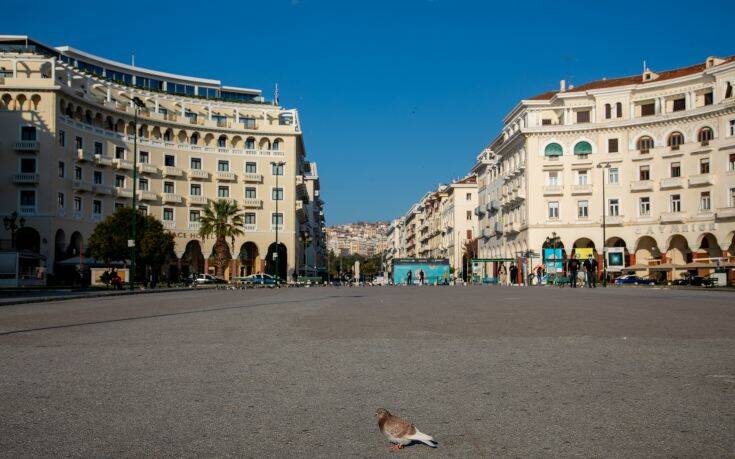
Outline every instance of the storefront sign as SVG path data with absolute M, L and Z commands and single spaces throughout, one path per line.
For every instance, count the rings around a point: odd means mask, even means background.
M 606 247 L 605 250 L 607 257 L 607 271 L 613 272 L 617 272 L 622 271 L 625 266 L 625 248 L 621 247 Z
M 708 223 L 704 222 L 702 223 L 691 223 L 666 225 L 662 224 L 658 225 L 650 225 L 643 227 L 634 227 L 633 229 L 635 234 L 640 235 L 671 234 L 693 232 L 715 231 L 717 228 L 717 224 L 713 222 Z

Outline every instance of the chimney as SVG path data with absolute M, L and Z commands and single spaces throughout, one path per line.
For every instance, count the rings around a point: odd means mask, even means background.
M 560 80 L 560 91 L 562 92 L 566 91 L 566 81 L 564 80 Z

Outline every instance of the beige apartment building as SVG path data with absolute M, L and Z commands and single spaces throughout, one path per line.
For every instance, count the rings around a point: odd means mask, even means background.
M 478 205 L 478 189 L 475 175 L 471 175 L 447 185 L 439 185 L 437 189 L 424 195 L 403 217 L 392 222 L 388 231 L 388 267 L 393 259 L 404 258 L 446 258 L 456 277 L 461 277 L 466 270 L 466 262 L 463 258 L 466 243 L 476 238 L 478 220 L 475 210 Z
M 134 139 L 137 130 L 137 198 L 140 209 L 158 218 L 175 236 L 175 248 L 170 257 L 170 268 L 180 273 L 206 272 L 214 240 L 202 240 L 197 234 L 202 209 L 215 199 L 235 201 L 244 211 L 244 235 L 237 238 L 228 275 L 246 275 L 259 272 L 275 272 L 274 257 L 277 231 L 281 275 L 291 279 L 294 272 L 317 272 L 325 267 L 324 214 L 316 164 L 307 160 L 298 112 L 264 100 L 260 90 L 223 86 L 220 81 L 165 73 L 116 62 L 68 47 L 50 47 L 23 36 L 0 36 L 0 159 L 7 178 L 0 181 L 0 211 L 4 216 L 16 211 L 25 218 L 25 227 L 17 232 L 17 248 L 40 254 L 47 271 L 53 273 L 56 262 L 82 253 L 95 225 L 120 206 L 131 206 Z M 11 239 L 6 230 L 1 238 Z
M 503 130 L 477 158 L 473 171 L 478 178 L 479 253 L 482 258 L 518 258 L 531 251 L 538 253 L 554 244 L 568 257 L 579 248 L 601 252 L 602 246 L 624 248 L 626 265 L 673 279 L 689 268 L 727 263 L 735 252 L 735 60 L 711 57 L 699 64 L 658 73 L 649 69 L 639 75 L 595 81 L 574 87 L 561 82 L 559 89 L 523 100 L 505 117 Z M 606 221 L 603 240 L 603 214 Z

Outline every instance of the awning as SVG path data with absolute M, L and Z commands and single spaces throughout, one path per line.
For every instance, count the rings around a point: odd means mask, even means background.
M 624 270 L 646 270 L 652 267 L 650 265 L 638 264 L 634 264 L 636 265 L 631 265 L 624 268 Z
M 682 265 L 669 263 L 665 263 L 661 264 L 652 266 L 649 267 L 650 270 L 659 271 L 665 271 L 677 269 L 677 270 L 686 269 L 686 265 Z

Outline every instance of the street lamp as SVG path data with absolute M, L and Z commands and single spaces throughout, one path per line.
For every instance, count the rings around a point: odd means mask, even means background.
M 609 162 L 598 163 L 596 167 L 602 169 L 602 225 L 603 239 L 602 243 L 603 265 L 603 287 L 606 287 L 607 281 L 607 268 L 606 245 L 606 206 L 605 183 L 606 179 L 605 174 L 605 169 L 609 169 L 611 167 Z
M 133 173 L 132 204 L 133 215 L 132 224 L 132 235 L 131 240 L 128 241 L 128 245 L 131 249 L 130 290 L 134 290 L 134 286 L 136 266 L 136 243 L 135 245 L 136 235 L 137 207 L 137 165 L 138 123 L 138 116 L 140 108 L 145 108 L 145 103 L 137 96 L 132 98 L 134 109 L 134 140 L 133 163 Z
M 25 218 L 23 217 L 18 218 L 18 212 L 14 211 L 8 216 L 3 216 L 3 222 L 5 229 L 11 231 L 11 249 L 15 248 L 15 235 L 16 231 L 25 226 Z
M 279 232 L 279 201 L 281 196 L 278 191 L 276 191 L 276 207 L 275 242 L 275 249 L 273 255 L 273 259 L 275 263 L 276 284 L 280 284 L 279 272 L 280 262 L 278 254 L 279 252 L 279 238 L 278 240 Z M 286 163 L 282 161 L 272 161 L 271 163 L 276 179 L 276 190 L 279 189 L 279 177 L 283 172 L 283 167 Z

